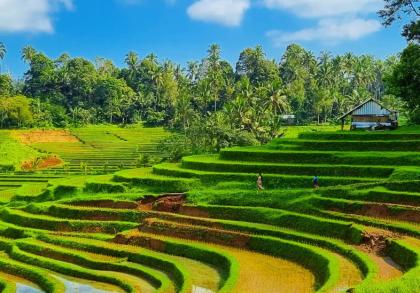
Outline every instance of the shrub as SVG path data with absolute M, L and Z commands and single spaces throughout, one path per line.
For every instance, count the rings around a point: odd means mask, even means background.
M 126 191 L 126 190 L 125 186 L 120 183 L 111 182 L 107 182 L 89 181 L 85 184 L 85 186 L 84 190 L 87 192 L 100 193 L 102 192 L 107 193 L 122 193 Z

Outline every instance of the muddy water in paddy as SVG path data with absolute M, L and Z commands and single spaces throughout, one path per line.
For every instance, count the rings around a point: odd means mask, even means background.
M 310 271 L 292 262 L 262 254 L 234 248 L 216 245 L 208 244 L 210 246 L 228 253 L 238 260 L 239 266 L 239 278 L 237 284 L 232 293 L 256 292 L 273 293 L 302 293 L 314 291 L 314 276 Z
M 171 257 L 183 264 L 190 272 L 194 286 L 193 289 L 193 293 L 210 293 L 215 292 L 218 290 L 221 279 L 219 274 L 216 269 L 201 262 L 182 257 L 172 256 Z
M 88 280 L 75 278 L 67 276 L 55 274 L 53 276 L 62 282 L 63 282 L 66 288 L 66 293 L 116 293 L 125 292 L 120 288 L 113 285 Z M 112 271 L 113 272 L 104 271 L 104 273 L 111 274 L 116 277 L 120 277 L 125 280 L 129 280 L 134 287 L 136 291 L 134 292 L 151 293 L 157 291 L 150 284 L 142 279 L 130 275 Z
M 93 281 L 82 279 L 71 277 L 54 273 L 50 275 L 62 282 L 65 286 L 65 293 L 119 293 L 124 291 L 118 287 L 104 283 L 101 283 Z

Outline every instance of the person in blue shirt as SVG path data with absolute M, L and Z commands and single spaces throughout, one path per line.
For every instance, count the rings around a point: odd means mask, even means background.
M 313 179 L 313 187 L 316 189 L 320 188 L 319 187 L 319 178 L 316 174 Z

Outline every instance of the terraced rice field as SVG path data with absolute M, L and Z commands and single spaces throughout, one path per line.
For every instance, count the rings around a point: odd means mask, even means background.
M 14 292 L 22 284 L 31 288 L 47 292 L 75 292 L 77 286 L 88 286 L 88 292 L 190 292 L 276 293 L 281 292 L 347 292 L 417 292 L 420 285 L 420 134 L 407 132 L 349 133 L 332 131 L 303 133 L 297 138 L 278 139 L 265 146 L 222 150 L 220 154 L 186 157 L 178 164 L 162 163 L 153 167 L 121 170 L 109 175 L 95 176 L 67 176 L 63 178 L 50 178 L 46 187 L 43 182 L 24 184 L 2 200 L 0 212 L 0 285 L 4 292 Z M 264 190 L 256 191 L 256 175 L 259 171 L 263 174 Z M 320 179 L 320 189 L 312 188 L 312 177 L 316 174 Z M 82 130 L 77 138 L 84 141 Z
M 89 127 L 69 130 L 35 131 L 13 131 L 11 135 L 24 144 L 29 146 L 40 153 L 44 153 L 57 155 L 65 162 L 54 168 L 50 169 L 52 173 L 69 175 L 74 174 L 92 174 L 111 173 L 121 169 L 138 167 L 141 162 L 141 156 L 146 154 L 150 156 L 160 156 L 156 152 L 156 144 L 168 134 L 163 128 L 147 128 L 139 127 L 126 129 L 114 126 L 91 126 Z

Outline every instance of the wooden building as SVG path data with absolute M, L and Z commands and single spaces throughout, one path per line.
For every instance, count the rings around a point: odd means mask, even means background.
M 383 106 L 377 101 L 371 98 L 356 107 L 343 115 L 339 119 L 341 120 L 342 128 L 343 130 L 346 117 L 351 116 L 351 130 L 356 129 L 381 129 L 385 128 L 394 129 L 398 127 L 398 111 L 388 109 Z

